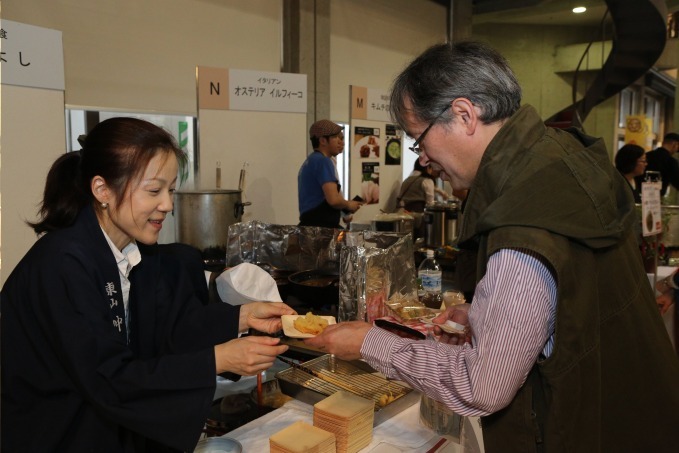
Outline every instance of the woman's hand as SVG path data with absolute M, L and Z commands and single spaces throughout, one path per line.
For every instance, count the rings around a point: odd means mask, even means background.
M 252 375 L 256 375 L 272 366 L 277 355 L 284 353 L 288 349 L 288 345 L 279 345 L 281 339 L 264 336 L 248 336 L 236 339 L 214 346 L 215 359 L 216 365 L 216 373 L 231 372 L 245 376 Z
M 258 331 L 272 334 L 282 329 L 281 315 L 293 315 L 297 314 L 295 310 L 283 303 L 279 302 L 253 302 L 241 306 L 239 324 L 239 331 L 246 331 L 249 327 Z
M 471 343 L 472 332 L 469 323 L 469 319 L 468 312 L 471 306 L 470 304 L 466 303 L 451 306 L 432 320 L 433 323 L 438 324 L 445 323 L 448 319 L 466 327 L 463 334 L 450 334 L 443 331 L 440 327 L 436 326 L 434 328 L 434 332 L 438 337 L 440 334 L 439 342 L 455 345 L 461 345 L 465 343 Z

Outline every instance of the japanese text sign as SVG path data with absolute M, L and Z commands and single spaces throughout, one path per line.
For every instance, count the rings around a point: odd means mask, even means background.
M 360 119 L 389 122 L 390 120 L 390 97 L 387 91 L 384 90 L 353 86 L 351 86 L 351 118 Z
M 65 88 L 62 37 L 61 31 L 24 24 L 2 19 L 0 23 L 0 62 L 2 70 L 2 84 L 60 90 Z
M 207 67 L 198 67 L 198 93 L 199 109 L 262 111 L 302 113 L 307 113 L 307 79 L 305 74 L 276 73 L 248 70 L 211 68 Z

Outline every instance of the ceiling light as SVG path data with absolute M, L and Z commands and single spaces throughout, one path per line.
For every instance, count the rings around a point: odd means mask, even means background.
M 574 7 L 572 10 L 572 12 L 577 14 L 582 13 L 586 11 L 586 7 L 582 6 L 577 6 L 579 7 Z

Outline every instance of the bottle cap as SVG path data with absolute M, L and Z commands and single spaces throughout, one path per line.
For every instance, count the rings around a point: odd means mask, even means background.
M 429 258 L 433 258 L 434 256 L 434 250 L 428 249 L 426 251 L 426 257 Z

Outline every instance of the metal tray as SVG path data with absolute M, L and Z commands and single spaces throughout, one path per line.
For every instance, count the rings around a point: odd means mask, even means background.
M 331 355 L 327 354 L 301 364 L 305 367 L 309 368 L 322 376 L 318 377 L 293 367 L 276 373 L 275 377 L 278 379 L 282 393 L 306 403 L 312 405 L 318 402 L 340 390 L 348 391 L 357 395 L 375 401 L 374 426 L 378 425 L 419 401 L 420 393 L 408 386 L 400 382 L 389 380 L 352 363 L 338 359 Z M 397 398 L 383 407 L 380 403 L 380 397 L 386 394 L 392 395 Z

